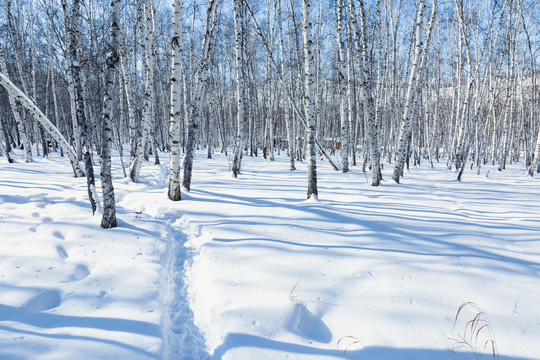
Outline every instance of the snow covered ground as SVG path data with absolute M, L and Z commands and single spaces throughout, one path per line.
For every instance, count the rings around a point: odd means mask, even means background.
M 474 350 L 459 341 L 467 341 L 489 359 L 493 339 L 501 359 L 540 359 L 540 179 L 527 177 L 521 163 L 502 172 L 467 170 L 461 183 L 439 163 L 433 170 L 426 163 L 407 172 L 400 185 L 391 182 L 391 165 L 385 165 L 383 186 L 369 187 L 366 176 L 355 168 L 348 174 L 335 173 L 324 162 L 319 163 L 319 200 L 305 200 L 306 170 L 301 163 L 297 172 L 289 172 L 287 158 L 278 156 L 274 163 L 260 158 L 245 158 L 241 178 L 235 179 L 229 174 L 227 158 L 218 153 L 210 160 L 200 152 L 195 161 L 192 191 L 176 204 L 166 197 L 167 165 L 144 164 L 139 185 L 122 178 L 118 160 L 114 168 L 119 227 L 108 231 L 99 228 L 99 216 L 92 217 L 86 194 L 85 179 L 74 179 L 68 161 L 55 155 L 26 165 L 19 152 L 13 165 L 0 160 L 0 359 L 320 359 L 425 360 L 476 359 Z M 472 338 L 467 322 L 474 319 L 480 308 Z M 465 302 L 475 303 L 462 308 L 454 328 L 457 310 Z

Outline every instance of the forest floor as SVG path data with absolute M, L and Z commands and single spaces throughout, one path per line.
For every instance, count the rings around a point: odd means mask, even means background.
M 118 157 L 113 164 L 119 226 L 110 230 L 100 229 L 100 215 L 93 216 L 86 195 L 86 180 L 73 178 L 68 160 L 55 154 L 27 165 L 18 151 L 13 164 L 0 159 L 0 359 L 226 359 L 233 360 L 296 359 L 437 360 L 493 359 L 492 348 L 496 347 L 499 359 L 540 360 L 540 178 L 528 178 L 522 164 L 511 165 L 505 172 L 486 166 L 479 172 L 467 169 L 461 182 L 440 162 L 433 169 L 426 162 L 407 171 L 400 185 L 391 180 L 392 165 L 385 164 L 381 187 L 369 187 L 368 176 L 356 168 L 346 174 L 335 172 L 321 160 L 319 164 L 319 199 L 306 200 L 306 164 L 297 164 L 298 170 L 290 173 L 286 156 L 277 156 L 275 161 L 245 157 L 240 178 L 230 176 L 228 159 L 219 153 L 209 160 L 202 151 L 195 158 L 192 191 L 175 204 L 167 199 L 167 154 L 162 154 L 162 165 L 144 164 L 138 185 L 122 177 Z

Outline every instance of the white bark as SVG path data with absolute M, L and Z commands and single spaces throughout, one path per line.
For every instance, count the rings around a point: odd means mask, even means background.
M 315 89 L 314 59 L 312 35 L 311 6 L 313 1 L 309 0 L 302 0 L 302 18 L 304 61 L 305 94 L 304 103 L 304 108 L 306 121 L 307 153 L 308 179 L 307 199 L 318 196 L 317 181 L 316 153 L 315 138 L 316 125 L 315 102 Z
M 355 100 L 355 95 L 353 91 L 353 81 L 354 83 L 353 73 L 352 48 L 349 46 L 347 53 L 347 76 L 348 74 L 347 83 L 347 97 L 349 132 L 350 149 L 351 159 L 351 166 L 356 166 L 356 117 L 353 111 L 353 107 Z
M 30 40 L 31 46 L 30 59 L 31 65 L 32 87 L 32 94 L 31 98 L 35 104 L 38 104 L 37 91 L 35 57 L 35 47 L 34 24 L 34 13 L 33 0 L 29 0 L 28 5 L 29 9 L 30 23 Z M 41 155 L 40 154 L 39 147 L 39 126 L 36 119 L 34 117 L 33 124 L 34 136 L 37 156 Z M 42 138 L 43 157 L 45 157 L 48 153 L 45 139 Z
M 141 134 L 138 139 L 135 156 L 132 162 L 130 172 L 130 177 L 133 182 L 138 182 L 138 178 L 140 173 L 144 152 L 151 135 L 151 130 L 153 118 L 154 98 L 154 54 L 153 50 L 154 36 L 154 25 L 152 5 L 149 0 L 144 0 L 144 18 L 145 40 L 144 45 L 146 51 L 145 58 L 145 86 Z
M 106 229 L 116 227 L 116 212 L 114 188 L 112 183 L 111 166 L 111 150 L 113 143 L 113 132 L 111 119 L 113 106 L 113 94 L 115 94 L 115 75 L 119 61 L 118 46 L 118 35 L 119 31 L 118 16 L 120 0 L 111 0 L 110 5 L 111 9 L 110 22 L 109 49 L 106 60 L 105 77 L 105 90 L 103 103 L 102 124 L 101 174 L 101 180 L 103 196 L 103 213 L 101 226 Z
M 373 96 L 373 78 L 367 52 L 367 30 L 368 32 L 367 19 L 363 0 L 359 0 L 360 20 L 360 28 L 356 19 L 356 11 L 353 1 L 349 2 L 349 9 L 353 34 L 355 42 L 355 47 L 359 64 L 359 71 L 361 86 L 360 88 L 364 106 L 364 120 L 368 130 L 368 137 L 372 171 L 372 186 L 378 186 L 382 178 L 380 166 L 380 158 L 378 121 L 377 121 L 375 104 Z
M 244 146 L 245 138 L 244 130 L 245 128 L 245 115 L 244 82 L 245 84 L 244 75 L 243 44 L 244 32 L 241 15 L 241 0 L 232 0 L 234 18 L 235 38 L 235 53 L 236 61 L 235 65 L 236 69 L 237 91 L 237 132 L 233 163 L 231 169 L 234 177 L 237 177 L 241 169 L 241 165 L 242 151 Z
M 81 65 L 78 54 L 78 47 L 82 45 L 79 42 L 80 38 L 79 34 L 80 30 L 80 0 L 73 0 L 71 12 L 71 38 L 69 51 L 75 94 L 75 101 L 77 108 L 76 115 L 77 119 L 77 123 L 81 131 L 80 136 L 82 154 L 85 167 L 87 182 L 89 200 L 92 208 L 93 215 L 100 206 L 95 185 L 95 179 L 91 153 L 88 135 L 89 137 L 88 120 L 85 114 L 85 107 L 83 95 L 83 88 L 81 78 Z
M 536 142 L 533 159 L 529 168 L 529 174 L 533 177 L 536 172 L 540 172 L 540 129 L 539 129 Z
M 508 50 L 506 100 L 506 109 L 503 123 L 502 146 L 502 151 L 498 170 L 500 171 L 505 169 L 510 147 L 511 135 L 511 126 L 515 116 L 514 110 L 515 108 L 515 95 L 516 85 L 515 81 L 516 65 L 517 31 L 515 21 L 513 16 L 514 12 L 514 2 L 509 2 L 509 10 L 507 32 Z
M 168 194 L 170 200 L 177 201 L 181 200 L 181 188 L 180 169 L 181 165 L 180 156 L 180 140 L 181 136 L 180 129 L 183 120 L 182 113 L 182 93 L 183 53 L 183 38 L 182 34 L 183 24 L 183 0 L 175 0 L 173 4 L 174 13 L 173 24 L 173 35 L 171 44 L 172 52 L 171 83 L 171 105 L 169 135 L 169 143 L 170 151 L 169 158 L 170 162 L 169 167 L 169 181 Z
M 349 87 L 347 83 L 346 70 L 345 44 L 343 32 L 345 27 L 344 12 L 345 5 L 343 0 L 339 0 L 338 5 L 337 41 L 338 49 L 338 73 L 340 105 L 341 144 L 342 172 L 349 172 L 349 166 L 348 160 L 349 154 L 349 139 L 350 133 L 348 130 L 348 106 L 350 93 L 348 90 Z
M 296 170 L 295 163 L 294 135 L 293 124 L 290 118 L 289 113 L 289 106 L 290 100 L 287 94 L 287 90 L 286 85 L 284 81 L 280 81 L 281 85 L 281 94 L 283 102 L 283 108 L 286 127 L 287 135 L 287 139 L 288 151 L 289 159 L 290 171 Z M 282 76 L 285 76 L 285 57 L 283 35 L 282 27 L 283 27 L 281 7 L 281 2 L 282 1 L 278 0 L 277 8 L 278 14 L 278 25 L 280 53 L 281 57 L 281 72 Z M 267 56 L 271 56 L 268 53 Z
M 0 140 L 0 157 L 3 150 L 4 151 L 7 159 L 8 163 L 13 163 L 13 160 L 10 155 L 10 149 L 9 138 L 7 135 L 6 129 L 5 128 L 3 119 L 0 119 L 0 137 L 4 137 L 5 139 L 5 146 Z
M 121 83 L 123 83 L 124 97 L 125 97 L 127 106 L 129 123 L 129 131 L 130 153 L 130 162 L 134 159 L 136 150 L 137 142 L 137 127 L 135 115 L 135 109 L 133 104 L 134 100 L 134 95 L 132 89 L 132 81 L 129 73 L 127 73 L 126 68 L 125 57 L 123 53 L 119 53 L 120 61 L 121 76 L 122 78 Z
M 82 158 L 82 152 L 80 138 L 80 130 L 77 121 L 77 111 L 75 99 L 75 90 L 71 65 L 69 60 L 71 57 L 69 53 L 71 46 L 71 42 L 73 41 L 71 32 L 72 22 L 70 18 L 67 4 L 67 0 L 62 0 L 62 5 L 64 16 L 65 44 L 66 53 L 65 54 L 68 64 L 66 73 L 68 82 L 68 88 L 70 99 L 70 109 L 72 128 L 73 136 L 77 153 L 77 157 L 80 161 Z

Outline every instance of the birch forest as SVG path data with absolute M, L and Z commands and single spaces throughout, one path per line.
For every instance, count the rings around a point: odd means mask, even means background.
M 118 153 L 124 176 L 137 183 L 143 162 L 169 163 L 168 197 L 175 202 L 191 189 L 193 168 L 206 165 L 194 152 L 203 149 L 209 158 L 218 151 L 229 157 L 232 176 L 242 177 L 244 157 L 261 157 L 272 162 L 277 155 L 287 155 L 289 171 L 295 171 L 298 163 L 307 163 L 307 198 L 317 195 L 317 164 L 330 163 L 337 178 L 353 167 L 362 168 L 373 187 L 384 181 L 400 182 L 409 169 L 421 163 L 442 162 L 461 181 L 465 167 L 481 173 L 488 163 L 503 172 L 507 165 L 523 159 L 530 177 L 540 172 L 540 121 L 538 73 L 540 38 L 540 3 L 528 0 L 183 0 L 0 0 L 0 152 L 11 163 L 12 149 L 24 149 L 26 163 L 55 151 L 70 159 L 75 177 L 86 177 L 88 196 L 93 210 L 103 214 L 102 227 L 116 227 L 114 188 L 111 176 L 111 152 Z M 382 179 L 381 166 L 393 166 L 393 179 Z

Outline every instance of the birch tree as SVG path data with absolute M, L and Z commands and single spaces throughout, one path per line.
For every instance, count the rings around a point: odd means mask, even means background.
M 515 0 L 509 0 L 508 17 L 506 34 L 507 52 L 506 91 L 506 100 L 505 113 L 502 128 L 502 146 L 499 166 L 498 170 L 500 171 L 505 169 L 508 156 L 511 138 L 511 133 L 510 128 L 515 116 L 516 67 L 517 35 L 517 20 L 514 19 L 515 11 Z
M 531 76 L 532 84 L 530 113 L 531 119 L 535 119 L 538 113 L 536 108 L 537 104 L 536 83 L 536 76 L 535 65 L 536 63 L 535 52 L 533 51 L 531 37 L 527 28 L 527 24 L 523 12 L 523 1 L 519 9 L 521 17 L 521 19 L 527 42 L 527 47 L 529 51 L 530 57 Z M 538 131 L 538 132 L 533 150 L 531 161 L 528 170 L 529 175 L 533 177 L 535 173 L 540 172 L 540 125 Z
M 314 55 L 313 51 L 311 11 L 312 0 L 302 0 L 302 18 L 304 61 L 304 80 L 305 84 L 304 107 L 306 121 L 307 153 L 308 179 L 307 198 L 318 197 L 317 180 L 316 150 L 315 141 L 316 122 L 315 105 L 315 77 L 313 64 L 314 62 Z
M 8 163 L 13 163 L 13 160 L 10 155 L 10 146 L 9 141 L 5 127 L 3 119 L 0 119 L 0 136 L 4 136 L 5 143 L 3 145 L 1 141 L 0 142 L 0 156 L 2 155 L 1 152 L 4 151 Z
M 64 17 L 65 47 L 65 57 L 67 60 L 67 67 L 66 71 L 70 101 L 70 110 L 72 125 L 73 136 L 78 159 L 82 161 L 82 152 L 79 125 L 77 121 L 77 110 L 75 90 L 73 75 L 73 69 L 71 63 L 71 57 L 70 50 L 72 46 L 71 42 L 76 40 L 72 38 L 73 36 L 71 28 L 73 25 L 73 20 L 70 16 L 68 7 L 67 0 L 62 0 L 62 5 Z
M 529 167 L 528 172 L 530 176 L 534 176 L 534 174 L 540 172 L 540 129 L 539 129 L 534 149 L 534 152 L 531 164 Z
M 344 31 L 345 19 L 344 21 L 345 5 L 344 0 L 338 0 L 337 32 L 338 60 L 338 76 L 339 86 L 340 108 L 341 140 L 341 152 L 342 164 L 341 168 L 344 173 L 349 171 L 349 165 L 348 161 L 349 155 L 349 139 L 350 133 L 348 127 L 348 105 L 349 99 L 346 98 L 351 94 L 347 91 L 348 87 L 346 79 L 346 64 Z
M 105 88 L 101 129 L 102 130 L 101 169 L 101 180 L 103 196 L 103 213 L 101 226 L 106 229 L 116 227 L 116 210 L 114 189 L 112 181 L 111 166 L 111 149 L 113 144 L 112 125 L 113 94 L 115 94 L 115 76 L 117 72 L 117 64 L 119 63 L 118 44 L 119 22 L 119 6 L 120 0 L 111 0 L 110 5 L 111 10 L 110 21 L 109 47 L 106 60 L 105 77 Z
M 237 177 L 241 169 L 241 164 L 242 152 L 244 145 L 245 114 L 244 83 L 244 76 L 243 47 L 244 32 L 243 23 L 241 15 L 242 11 L 242 0 L 232 0 L 235 35 L 235 58 L 237 93 L 237 131 L 236 142 L 232 167 L 232 172 L 234 177 Z
M 294 131 L 292 120 L 290 118 L 289 114 L 290 100 L 287 94 L 286 82 L 280 80 L 281 88 L 281 94 L 283 106 L 287 137 L 287 143 L 289 159 L 289 167 L 290 171 L 296 170 L 295 162 Z M 284 43 L 283 36 L 283 25 L 281 4 L 281 0 L 277 0 L 278 31 L 281 62 L 280 67 L 281 75 L 285 77 L 286 76 Z
M 80 137 L 82 154 L 85 167 L 89 200 L 94 214 L 98 208 L 99 202 L 95 185 L 95 179 L 89 140 L 89 129 L 84 107 L 83 88 L 81 78 L 81 63 L 80 63 L 77 49 L 79 45 L 80 19 L 80 0 L 73 0 L 71 14 L 71 29 L 70 38 L 71 38 L 69 51 L 71 68 L 75 93 L 75 101 L 77 109 L 76 114 L 78 127 L 80 128 Z
M 151 135 L 151 130 L 153 120 L 154 96 L 154 55 L 153 51 L 154 39 L 154 20 L 151 0 L 143 0 L 144 22 L 144 29 L 145 39 L 144 43 L 145 55 L 145 74 L 144 97 L 143 111 L 141 129 L 141 134 L 138 138 L 135 155 L 130 167 L 130 177 L 133 182 L 138 182 L 138 178 L 140 173 L 144 152 Z
M 356 10 L 353 1 L 349 1 L 350 20 L 354 37 L 357 60 L 359 64 L 360 87 L 364 108 L 364 121 L 368 128 L 368 133 L 370 154 L 372 171 L 372 186 L 379 186 L 382 179 L 380 164 L 379 132 L 375 105 L 373 95 L 373 77 L 368 57 L 367 43 L 368 23 L 363 0 L 359 0 L 359 11 L 360 27 L 356 19 Z
M 171 104 L 170 117 L 169 140 L 170 154 L 168 195 L 170 200 L 177 201 L 181 200 L 180 161 L 180 144 L 181 136 L 180 129 L 183 118 L 182 99 L 183 53 L 183 0 L 175 0 L 173 4 L 174 15 L 173 22 L 173 35 L 171 43 L 172 58 L 171 71 Z
M 28 4 L 30 21 L 30 40 L 31 44 L 30 53 L 31 73 L 32 83 L 32 93 L 31 97 L 36 104 L 38 104 L 37 82 L 36 79 L 36 62 L 35 64 L 36 56 L 35 42 L 34 19 L 34 11 L 33 0 L 29 0 Z M 33 120 L 34 135 L 36 146 L 36 153 L 39 157 L 39 143 L 38 138 L 41 138 L 43 157 L 47 157 L 48 153 L 47 143 L 42 129 L 36 119 Z

